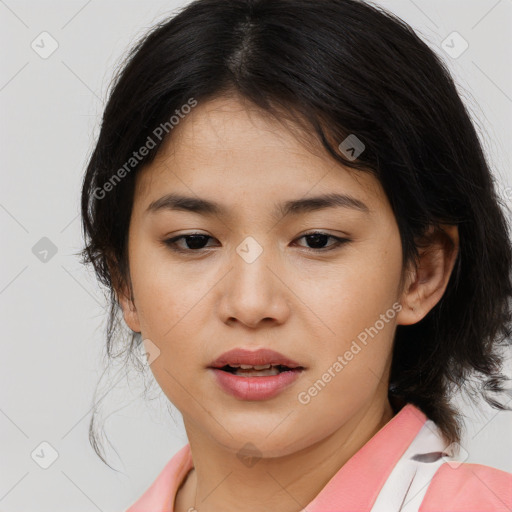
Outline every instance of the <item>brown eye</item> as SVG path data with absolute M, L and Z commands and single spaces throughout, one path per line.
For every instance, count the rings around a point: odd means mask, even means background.
M 334 249 L 345 243 L 350 241 L 349 239 L 337 237 L 323 232 L 311 232 L 313 233 L 308 233 L 298 238 L 297 240 L 304 238 L 307 239 L 307 243 L 312 247 L 306 247 L 306 249 L 319 252 L 323 252 Z M 326 242 L 327 243 L 328 239 L 333 239 L 334 243 L 325 247 Z
M 172 238 L 166 240 L 163 242 L 173 250 L 179 252 L 198 252 L 205 247 L 208 239 L 213 238 L 204 234 L 189 234 L 185 235 L 182 235 Z M 185 242 L 185 247 L 176 245 L 178 242 L 182 240 L 182 238 Z

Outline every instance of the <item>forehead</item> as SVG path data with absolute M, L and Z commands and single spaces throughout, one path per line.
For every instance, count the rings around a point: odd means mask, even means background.
M 337 161 L 309 135 L 296 126 L 289 124 L 285 126 L 258 109 L 235 98 L 219 98 L 205 103 L 200 103 L 175 126 L 170 136 L 163 144 L 155 160 L 137 174 L 136 199 L 139 208 L 148 206 L 166 192 L 179 191 L 192 195 L 229 201 L 262 202 L 267 198 L 274 202 L 283 197 L 299 197 L 337 192 L 358 195 L 365 203 L 385 200 L 378 180 L 372 174 L 344 167 Z

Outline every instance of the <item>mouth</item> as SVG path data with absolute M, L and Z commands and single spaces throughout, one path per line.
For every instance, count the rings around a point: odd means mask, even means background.
M 268 400 L 278 396 L 282 392 L 295 384 L 307 368 L 295 361 L 271 349 L 259 349 L 254 351 L 238 348 L 225 353 L 220 356 L 208 366 L 214 377 L 216 382 L 224 392 L 242 401 L 259 401 Z
M 288 372 L 299 372 L 305 369 L 304 366 L 280 353 L 270 349 L 262 348 L 252 351 L 241 348 L 237 348 L 224 353 L 207 367 L 216 370 L 220 370 L 234 375 L 248 377 L 256 377 L 273 376 Z
M 298 372 L 304 369 L 302 366 L 293 367 L 289 367 L 285 365 L 273 365 L 269 364 L 263 365 L 231 365 L 230 364 L 217 368 L 216 369 L 239 376 L 246 377 L 261 377 L 278 375 L 284 372 Z

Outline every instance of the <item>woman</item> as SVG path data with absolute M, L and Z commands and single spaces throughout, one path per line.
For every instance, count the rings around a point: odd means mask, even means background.
M 138 42 L 118 75 L 104 113 L 102 127 L 84 179 L 82 194 L 83 227 L 88 243 L 82 254 L 111 292 L 112 305 L 107 344 L 111 355 L 118 310 L 132 333 L 131 342 L 121 341 L 123 351 L 133 356 L 141 342 L 154 377 L 170 401 L 182 414 L 189 443 L 171 458 L 154 483 L 128 511 L 378 511 L 511 510 L 512 474 L 484 465 L 464 463 L 459 412 L 449 402 L 457 385 L 471 389 L 468 376 L 478 377 L 485 399 L 499 409 L 507 408 L 491 395 L 504 387 L 499 349 L 510 333 L 511 249 L 508 229 L 478 137 L 446 68 L 408 26 L 391 14 L 355 0 L 196 0 Z

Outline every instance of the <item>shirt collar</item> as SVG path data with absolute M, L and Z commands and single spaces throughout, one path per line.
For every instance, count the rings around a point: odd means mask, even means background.
M 304 512 L 323 512 L 334 509 L 338 512 L 369 511 L 394 467 L 427 420 L 426 415 L 411 403 L 407 404 L 357 451 L 338 471 L 315 498 L 305 507 Z M 174 501 L 178 489 L 193 465 L 189 443 L 178 451 L 166 465 L 151 486 L 132 507 L 127 508 L 124 512 L 146 512 L 152 509 L 173 512 Z

